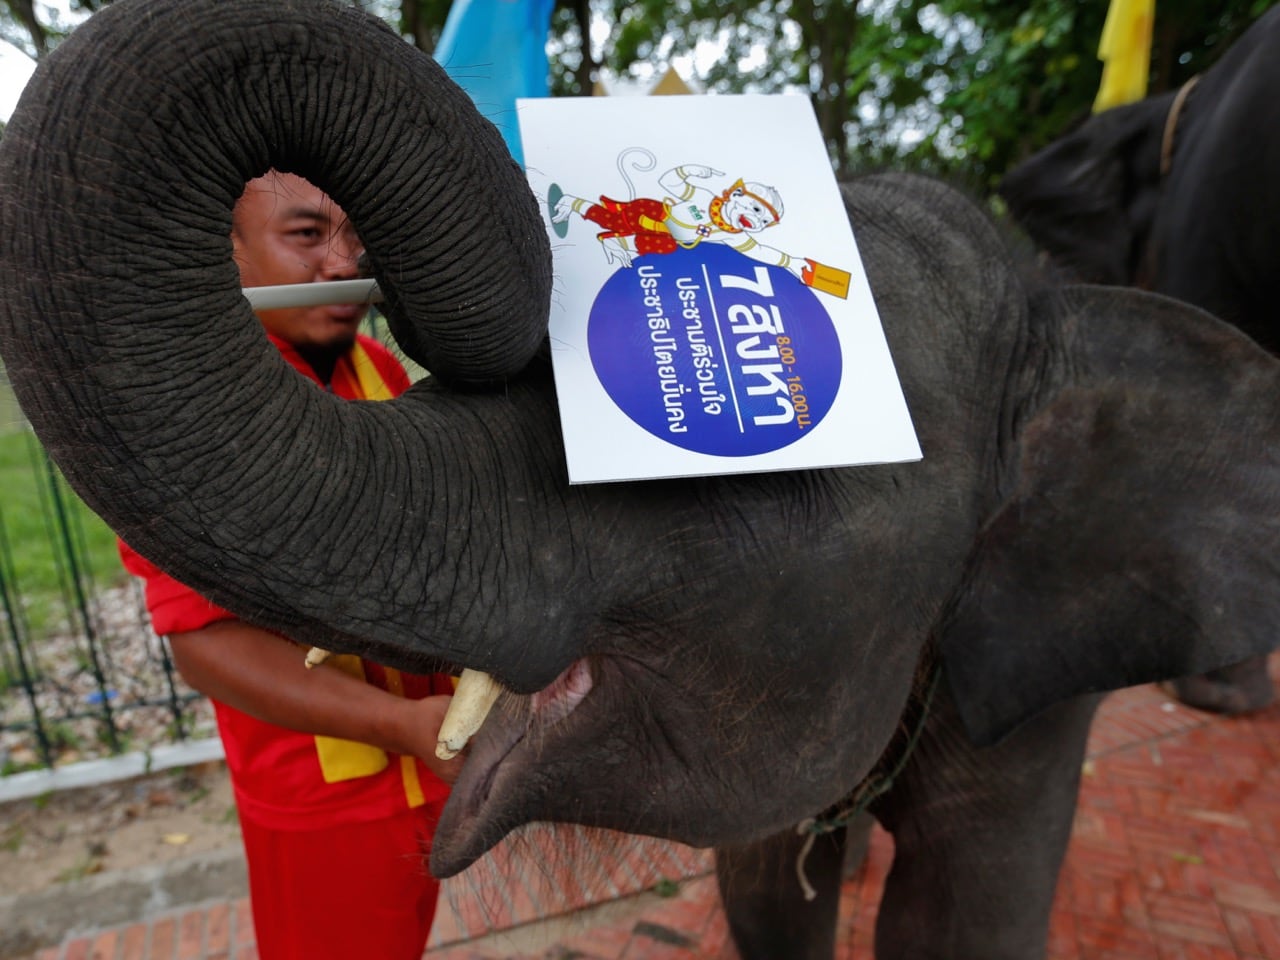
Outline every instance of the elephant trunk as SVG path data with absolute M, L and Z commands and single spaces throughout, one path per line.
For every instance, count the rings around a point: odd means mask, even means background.
M 552 272 L 546 234 L 524 178 L 495 131 L 436 65 L 367 13 L 330 0 L 122 0 L 92 18 L 39 66 L 0 145 L 0 348 L 21 404 L 40 438 L 78 493 L 138 551 L 235 612 L 268 625 L 300 624 L 300 638 L 340 648 L 362 618 L 377 622 L 378 610 L 354 614 L 343 590 L 353 571 L 336 559 L 340 541 L 406 542 L 396 516 L 419 533 L 442 525 L 424 513 L 434 502 L 430 467 L 410 477 L 409 448 L 430 445 L 430 434 L 398 405 L 341 404 L 301 380 L 271 347 L 240 291 L 230 243 L 231 211 L 246 182 L 272 168 L 302 175 L 330 194 L 356 224 L 383 292 L 392 329 L 405 351 L 441 378 L 468 383 L 496 383 L 524 368 L 545 335 Z M 421 583 L 403 582 L 383 589 L 422 595 Z M 395 577 L 426 576 L 399 560 Z M 429 465 L 447 454 L 418 449 Z

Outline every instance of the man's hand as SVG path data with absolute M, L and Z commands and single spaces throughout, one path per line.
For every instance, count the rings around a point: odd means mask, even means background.
M 723 172 L 705 165 L 690 164 L 688 165 L 682 165 L 681 170 L 686 178 L 693 178 L 706 179 L 724 176 Z
M 237 620 L 220 620 L 196 631 L 170 634 L 170 645 L 176 664 L 187 682 L 198 690 L 263 721 L 303 733 L 316 734 L 370 744 L 388 752 L 420 757 L 430 770 L 446 782 L 453 782 L 459 774 L 463 760 L 441 761 L 434 755 L 437 739 L 451 696 L 439 695 L 419 700 L 404 699 L 325 663 L 311 670 L 305 665 L 303 649 L 273 633 Z

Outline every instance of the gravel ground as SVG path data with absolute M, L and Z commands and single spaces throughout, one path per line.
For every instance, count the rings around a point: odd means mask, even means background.
M 239 848 L 239 827 L 232 793 L 224 764 L 215 762 L 109 784 L 0 805 L 0 898 L 57 888 L 95 874 L 181 860 L 213 850 Z
M 89 631 L 81 624 L 24 646 L 23 653 L 32 681 L 30 691 L 19 682 L 0 690 L 0 771 L 12 772 L 43 767 L 33 717 L 32 696 L 59 767 L 112 755 L 103 702 L 109 706 L 119 751 L 141 751 L 173 742 L 176 726 L 173 703 L 181 704 L 182 725 L 188 737 L 216 737 L 212 708 L 171 669 L 166 644 L 151 631 L 138 585 L 133 580 L 99 594 L 89 603 Z M 94 874 L 168 862 L 219 849 L 239 848 L 239 829 L 225 765 L 216 762 L 0 805 L 0 897 L 52 890 Z M 0 639 L 5 657 L 0 663 L 7 675 L 17 676 L 12 634 L 0 610 Z
M 28 672 L 34 679 L 29 690 L 17 682 L 0 691 L 0 771 L 13 772 L 42 766 L 31 700 L 32 696 L 58 766 L 126 751 L 144 750 L 175 741 L 177 729 L 173 704 L 180 704 L 182 726 L 187 737 L 216 736 L 212 710 L 207 701 L 190 689 L 171 667 L 165 643 L 151 631 L 136 582 L 104 591 L 90 602 L 90 631 L 64 629 L 47 638 L 23 645 Z M 12 677 L 18 673 L 10 635 L 3 638 L 5 657 L 0 663 Z M 1 614 L 0 627 L 9 632 Z M 117 750 L 112 750 L 112 726 Z M 105 720 L 109 709 L 111 726 Z

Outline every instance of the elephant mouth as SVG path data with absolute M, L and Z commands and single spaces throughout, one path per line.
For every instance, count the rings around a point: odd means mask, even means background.
M 555 722 L 569 715 L 592 689 L 594 682 L 592 670 L 585 658 L 574 661 L 549 687 L 532 695 L 530 705 L 533 713 L 543 725 Z
M 596 671 L 585 658 L 573 661 L 547 688 L 525 697 L 505 691 L 472 741 L 464 767 L 453 789 L 436 832 L 431 854 L 431 871 L 439 878 L 449 877 L 467 868 L 511 830 L 530 819 L 514 801 L 518 797 L 530 798 L 540 760 L 552 742 L 562 742 L 572 737 L 568 721 L 595 687 Z

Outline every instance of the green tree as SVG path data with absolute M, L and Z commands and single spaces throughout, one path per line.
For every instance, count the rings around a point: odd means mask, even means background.
M 0 0 L 0 38 L 7 40 L 38 59 L 73 29 L 74 24 L 42 18 L 33 0 Z M 111 0 L 71 0 L 70 7 L 74 16 L 91 14 L 111 2 Z M 49 12 L 46 6 L 42 12 Z
M 398 30 L 403 37 L 425 53 L 433 53 L 437 43 L 451 4 L 450 0 L 381 0 L 347 0 L 358 6 L 382 18 Z
M 48 40 L 46 29 L 37 17 L 32 0 L 3 0 L 0 11 L 4 13 L 3 24 L 0 24 L 0 35 L 21 48 L 41 56 L 47 50 Z
M 1026 0 L 1019 4 L 986 0 L 558 0 L 548 41 L 552 94 L 590 95 L 602 69 L 633 77 L 696 53 L 697 83 L 710 92 L 803 92 L 810 97 L 837 171 L 892 165 L 968 177 L 979 188 L 989 187 L 1011 165 L 1056 137 L 1090 110 L 1102 71 L 1095 52 L 1107 9 L 1107 0 Z M 1251 21 L 1279 0 L 1157 0 L 1150 92 L 1169 90 L 1212 63 Z M 386 19 L 422 51 L 435 50 L 451 0 L 348 0 Z M 38 54 L 66 32 L 66 26 L 38 23 L 33 0 L 0 0 L 0 34 Z M 110 0 L 72 0 L 73 9 L 92 13 Z
M 923 135 L 907 156 L 917 164 L 952 171 L 964 170 L 981 186 L 989 186 L 1010 166 L 1051 141 L 1090 111 L 1103 71 L 1095 53 L 1106 13 L 1106 3 L 1079 4 L 1070 0 L 1032 0 L 1015 6 L 992 0 L 910 0 L 899 5 L 903 29 L 930 38 L 920 58 L 933 120 L 920 128 Z M 1211 3 L 1200 0 L 1156 0 L 1150 94 L 1171 90 L 1212 63 L 1273 0 L 1232 0 Z M 917 92 L 899 82 L 907 69 L 897 63 L 887 64 L 898 72 L 890 77 L 888 102 L 900 104 Z
M 1010 165 L 1055 137 L 1089 111 L 1102 73 L 1096 50 L 1107 8 L 1106 0 L 1033 0 L 1013 5 L 997 0 L 714 0 L 594 0 L 585 15 L 586 0 L 577 0 L 577 7 L 561 6 L 553 26 L 553 92 L 590 93 L 590 72 L 600 63 L 623 76 L 701 49 L 719 51 L 715 60 L 695 79 L 714 92 L 805 92 L 810 96 L 837 170 L 894 165 L 967 176 L 979 187 L 988 186 Z M 1277 0 L 1157 0 L 1151 93 L 1170 89 L 1210 64 L 1249 23 Z M 606 38 L 593 55 L 587 23 Z

